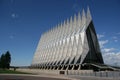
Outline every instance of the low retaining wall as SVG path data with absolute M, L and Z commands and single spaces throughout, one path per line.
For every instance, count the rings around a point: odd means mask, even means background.
M 77 75 L 85 73 L 93 73 L 93 71 L 91 70 L 47 70 L 33 69 L 16 69 L 17 71 L 24 72 L 32 73 L 37 74 L 42 74 L 40 73 L 44 74 L 42 73 L 49 74 L 60 74 L 63 75 L 61 74 L 68 75 Z
M 93 73 L 93 70 L 67 70 L 66 73 L 67 71 L 67 75 L 77 75 L 84 74 L 88 74 Z
M 65 75 L 70 75 L 68 76 L 73 75 L 74 75 L 78 76 L 76 75 L 81 76 L 87 76 L 100 77 L 110 77 L 108 78 L 113 77 L 114 79 L 114 77 L 118 78 L 119 77 L 120 79 L 120 71 L 104 71 L 94 72 L 91 70 L 47 70 L 33 69 L 17 69 L 17 71 L 26 72 L 36 74 L 55 74 L 60 75 L 58 74 Z
M 17 69 L 17 71 L 24 72 L 26 72 L 36 74 L 59 74 L 59 71 L 57 70 L 46 70 L 34 69 Z
M 79 70 L 81 71 L 77 70 L 79 71 L 68 71 L 68 75 L 74 75 L 78 76 L 76 75 L 82 76 L 95 77 L 102 77 L 106 78 L 104 77 L 109 78 L 119 78 L 120 80 L 120 71 L 101 71 L 97 72 L 89 71 L 85 70 L 87 71 L 83 71 Z

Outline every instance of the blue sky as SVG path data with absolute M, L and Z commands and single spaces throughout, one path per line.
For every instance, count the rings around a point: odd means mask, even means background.
M 31 64 L 33 56 L 42 33 L 57 25 L 57 24 L 62 22 L 71 16 L 78 13 L 79 11 L 82 12 L 83 7 L 86 11 L 87 6 L 89 6 L 91 11 L 92 17 L 94 24 L 99 40 L 100 45 L 104 60 L 106 64 L 111 64 L 120 65 L 120 16 L 120 0 L 0 0 L 0 55 L 8 50 L 10 51 L 12 58 L 12 60 L 11 65 L 16 66 L 26 66 Z

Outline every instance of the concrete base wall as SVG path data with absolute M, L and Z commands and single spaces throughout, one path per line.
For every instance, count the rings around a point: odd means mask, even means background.
M 78 75 L 84 73 L 89 73 L 87 74 L 92 73 L 93 73 L 93 70 L 48 70 L 34 69 L 15 69 L 18 71 L 22 72 L 26 72 L 36 74 L 58 74 L 71 75 Z
M 18 71 L 22 72 L 26 72 L 36 74 L 59 74 L 59 70 L 46 70 L 34 69 L 15 69 Z
M 48 70 L 34 69 L 20 69 L 20 68 L 15 70 L 22 72 L 26 72 L 36 74 L 56 74 L 60 75 L 58 74 L 70 75 L 74 75 L 87 76 L 91 76 L 104 77 L 120 77 L 120 71 L 105 71 L 93 72 L 93 70 Z
M 56 75 L 60 76 L 64 76 L 64 75 L 70 78 L 75 78 L 77 80 L 77 79 L 80 80 L 78 79 L 86 80 L 90 79 L 88 80 L 120 80 L 120 71 L 104 71 L 94 72 L 91 70 L 47 70 L 33 69 L 19 69 L 21 68 L 15 70 L 22 72 L 26 72 L 35 74 L 46 75 L 46 74 L 51 75 L 55 75 L 56 77 Z M 61 74 L 63 75 L 60 75 Z

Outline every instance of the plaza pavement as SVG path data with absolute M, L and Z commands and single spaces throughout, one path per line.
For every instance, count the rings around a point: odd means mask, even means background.
M 45 76 L 45 74 L 37 75 L 23 74 L 0 74 L 0 80 L 78 80 L 76 79 L 69 78 L 61 75 L 50 75 L 46 74 Z
M 0 80 L 120 80 L 120 78 L 113 78 L 115 77 L 111 78 L 101 77 L 85 76 L 73 75 L 66 76 L 64 75 L 60 75 L 46 74 L 32 75 L 30 74 L 0 74 Z

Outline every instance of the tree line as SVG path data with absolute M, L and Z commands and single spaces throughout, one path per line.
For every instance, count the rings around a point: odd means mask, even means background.
M 9 69 L 10 67 L 11 59 L 11 55 L 9 51 L 5 52 L 7 53 L 1 55 L 0 60 L 0 68 L 5 69 Z

